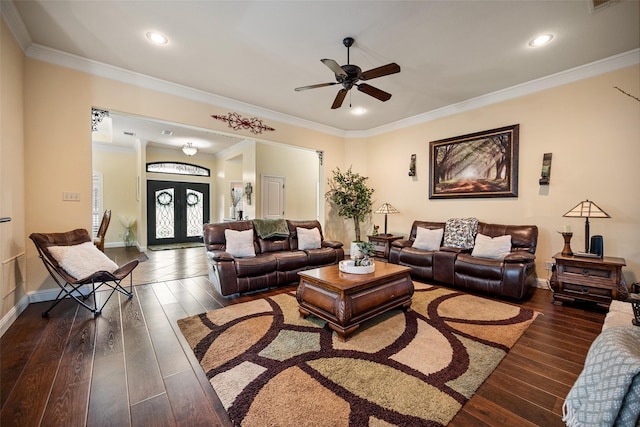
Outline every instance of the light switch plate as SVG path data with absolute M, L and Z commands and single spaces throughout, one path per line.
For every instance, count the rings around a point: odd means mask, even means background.
M 63 201 L 80 201 L 80 193 L 78 192 L 63 192 Z

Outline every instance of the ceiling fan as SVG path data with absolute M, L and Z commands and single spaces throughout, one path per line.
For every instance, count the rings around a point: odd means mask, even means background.
M 344 46 L 347 47 L 347 64 L 340 66 L 334 59 L 324 59 L 320 60 L 335 73 L 336 82 L 323 83 L 295 88 L 295 91 L 299 91 L 338 84 L 342 85 L 331 107 L 333 109 L 340 108 L 348 91 L 354 86 L 360 91 L 384 102 L 390 99 L 392 95 L 384 91 L 365 83 L 357 83 L 362 80 L 368 80 L 400 72 L 401 70 L 399 65 L 395 63 L 391 63 L 364 72 L 356 65 L 350 64 L 349 53 L 349 49 L 353 44 L 355 40 L 351 37 L 347 37 L 343 39 Z

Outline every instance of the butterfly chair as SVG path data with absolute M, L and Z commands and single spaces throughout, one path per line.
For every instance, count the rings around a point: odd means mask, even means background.
M 110 223 L 111 215 L 111 210 L 105 210 L 96 236 L 93 241 L 100 251 L 104 252 L 104 248 L 106 232 Z
M 68 296 L 98 316 L 113 294 L 117 291 L 131 299 L 133 295 L 132 288 L 132 273 L 139 263 L 139 260 L 133 260 L 119 267 L 95 247 L 87 230 L 83 229 L 76 229 L 68 232 L 58 233 L 32 233 L 29 237 L 33 241 L 44 264 L 49 273 L 61 289 L 52 305 L 41 315 L 46 318 L 50 310 Z M 96 297 L 96 292 L 103 286 L 108 289 L 109 294 L 99 307 Z M 120 284 L 128 275 L 130 279 L 128 290 Z M 84 301 L 93 296 L 93 307 Z

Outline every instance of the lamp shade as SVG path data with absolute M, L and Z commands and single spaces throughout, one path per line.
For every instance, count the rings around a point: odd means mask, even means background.
M 196 154 L 198 150 L 197 149 L 197 148 L 193 146 L 191 142 L 188 142 L 188 143 L 182 146 L 182 151 L 188 156 L 192 156 Z
M 374 213 L 379 214 L 389 214 L 400 213 L 397 209 L 390 204 L 388 203 L 384 203 L 384 204 L 374 211 Z
M 587 199 L 579 203 L 563 215 L 563 217 L 576 217 L 585 218 L 585 253 L 589 253 L 589 237 L 590 231 L 589 218 L 610 218 L 610 216 L 597 205 L 593 202 Z
M 397 209 L 390 204 L 388 203 L 384 203 L 384 204 L 374 211 L 374 213 L 379 214 L 384 214 L 385 216 L 384 229 L 384 235 L 387 235 L 387 214 L 391 214 L 400 213 Z
M 596 218 L 610 218 L 610 216 L 605 212 L 597 205 L 593 202 L 588 200 L 582 201 L 562 216 L 567 217 L 573 217 Z

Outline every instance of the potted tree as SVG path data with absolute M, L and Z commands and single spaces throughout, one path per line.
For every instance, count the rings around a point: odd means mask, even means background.
M 342 171 L 338 168 L 332 172 L 333 176 L 329 181 L 330 190 L 325 195 L 326 199 L 335 204 L 338 209 L 338 215 L 348 219 L 352 219 L 355 233 L 355 242 L 361 242 L 360 223 L 365 220 L 367 215 L 371 212 L 372 204 L 372 195 L 375 190 L 367 186 L 366 181 L 369 179 L 357 173 L 352 172 L 351 167 L 346 171 Z M 351 251 L 354 252 L 357 246 L 352 244 Z M 350 256 L 354 257 L 353 252 Z

